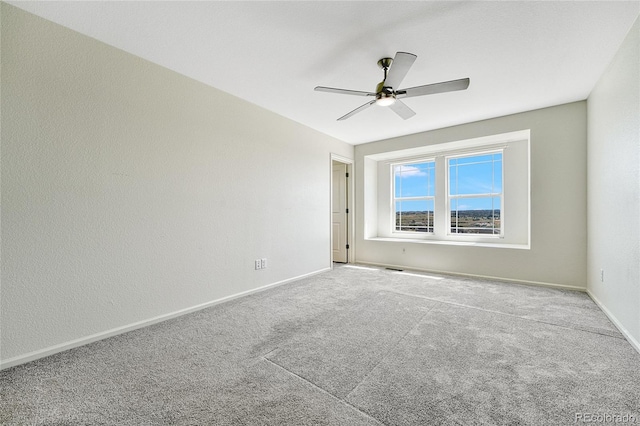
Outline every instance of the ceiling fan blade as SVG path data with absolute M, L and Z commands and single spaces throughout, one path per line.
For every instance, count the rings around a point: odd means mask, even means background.
M 464 90 L 468 88 L 470 81 L 469 77 L 464 79 L 454 80 L 409 88 L 396 91 L 396 97 L 400 98 L 420 96 L 440 93 L 453 91 Z
M 316 91 L 343 94 L 349 95 L 366 96 L 374 96 L 377 94 L 370 92 L 352 90 L 336 88 L 320 86 L 318 86 L 313 89 Z
M 336 120 L 338 121 L 343 121 L 359 112 L 360 112 L 366 109 L 372 105 L 377 101 L 373 100 L 369 102 L 365 104 L 364 104 L 348 113 L 341 117 Z
M 399 86 L 413 64 L 417 57 L 416 55 L 404 52 L 397 52 L 394 58 L 384 83 L 384 86 L 395 88 Z
M 388 106 L 403 119 L 406 120 L 409 118 L 413 117 L 416 113 L 404 103 L 401 101 L 396 99 L 396 101 L 392 104 Z

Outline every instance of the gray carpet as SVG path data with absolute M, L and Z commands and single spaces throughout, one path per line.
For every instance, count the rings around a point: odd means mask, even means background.
M 493 281 L 425 274 L 406 275 L 382 269 L 339 266 L 332 271 L 236 300 L 0 372 L 0 425 L 260 425 L 264 424 L 409 425 L 527 425 L 575 424 L 576 413 L 634 416 L 640 424 L 640 357 L 586 294 Z

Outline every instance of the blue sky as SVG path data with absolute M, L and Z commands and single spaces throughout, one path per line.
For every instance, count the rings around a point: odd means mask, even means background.
M 502 153 L 493 153 L 489 154 L 454 158 L 449 159 L 450 195 L 475 195 L 497 193 L 502 193 Z M 435 192 L 435 162 L 418 164 L 408 164 L 396 166 L 394 180 L 396 197 L 434 196 Z M 500 197 L 483 197 L 481 198 L 460 198 L 452 200 L 452 209 L 469 210 L 500 209 Z M 399 201 L 396 208 L 402 211 L 421 211 L 433 209 L 433 202 L 426 200 Z

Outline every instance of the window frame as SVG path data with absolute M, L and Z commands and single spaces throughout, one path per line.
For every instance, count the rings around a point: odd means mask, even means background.
M 533 183 L 531 177 L 531 129 L 524 129 L 504 133 L 481 136 L 467 139 L 450 139 L 445 135 L 426 142 L 416 141 L 410 146 L 394 150 L 385 150 L 364 154 L 359 174 L 362 179 L 362 230 L 364 240 L 408 244 L 424 244 L 530 250 L 532 237 L 532 195 Z M 503 148 L 503 177 L 502 222 L 503 238 L 497 238 L 490 234 L 447 234 L 446 214 L 447 210 L 445 185 L 446 175 L 444 156 L 490 151 Z M 391 201 L 392 176 L 390 163 L 415 162 L 432 158 L 436 158 L 436 202 L 434 208 L 434 234 L 427 234 L 420 232 L 393 232 L 393 217 Z
M 445 220 L 446 222 L 446 235 L 450 237 L 459 237 L 463 238 L 472 237 L 495 238 L 504 238 L 505 226 L 504 227 L 505 185 L 504 166 L 505 148 L 497 148 L 495 149 L 481 149 L 460 153 L 452 153 L 444 156 L 445 176 L 445 186 L 446 208 Z M 452 159 L 472 157 L 497 154 L 501 154 L 501 193 L 461 194 L 451 195 L 450 160 Z M 494 198 L 500 196 L 500 230 L 499 234 L 467 233 L 453 233 L 451 220 L 452 212 L 452 199 L 469 198 Z
M 390 201 L 391 202 L 390 209 L 390 217 L 391 233 L 396 234 L 417 236 L 424 235 L 434 235 L 436 225 L 435 222 L 436 211 L 437 181 L 435 170 L 436 171 L 436 157 L 426 157 L 422 158 L 417 158 L 405 159 L 401 161 L 390 163 L 389 167 L 390 173 L 391 188 Z M 433 189 L 434 195 L 430 196 L 430 195 L 413 197 L 396 197 L 395 168 L 398 166 L 418 164 L 422 163 L 433 163 L 434 175 Z M 397 230 L 396 219 L 397 214 L 396 207 L 396 201 L 417 201 L 419 200 L 432 200 L 434 208 L 433 207 L 432 230 L 424 232 L 417 231 Z

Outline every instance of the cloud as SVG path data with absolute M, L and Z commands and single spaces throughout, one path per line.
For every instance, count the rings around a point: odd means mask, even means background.
M 414 166 L 406 165 L 401 165 L 396 167 L 396 173 L 402 178 L 417 176 L 426 176 L 427 173 L 419 168 Z

